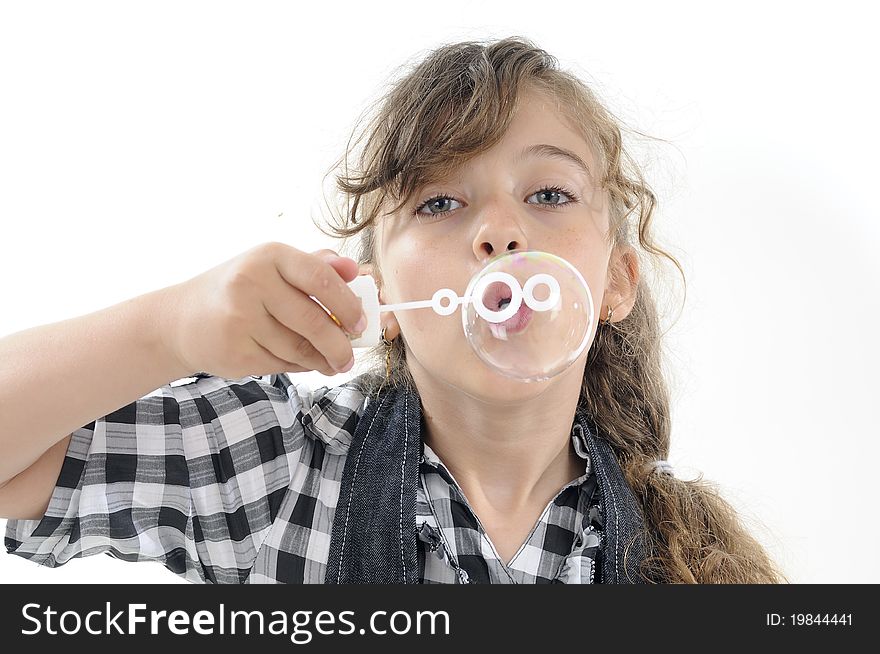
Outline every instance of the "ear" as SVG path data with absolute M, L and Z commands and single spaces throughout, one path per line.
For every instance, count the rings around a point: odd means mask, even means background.
M 400 327 L 395 317 L 395 314 L 391 312 L 380 312 L 380 331 L 384 326 L 386 329 L 386 339 L 392 340 L 400 335 Z M 371 263 L 359 264 L 359 275 L 373 275 L 373 267 Z M 379 291 L 379 300 L 380 304 L 385 304 L 386 300 L 383 296 L 382 288 L 380 286 Z
M 384 303 L 384 299 L 382 297 L 382 289 L 380 284 L 380 280 L 376 279 L 374 273 L 374 265 L 370 263 L 358 264 L 358 276 L 364 275 L 368 275 L 373 276 L 378 288 L 379 292 L 380 303 Z
M 608 304 L 613 308 L 611 322 L 617 322 L 627 317 L 635 304 L 640 273 L 639 262 L 637 253 L 631 245 L 625 245 L 617 248 L 613 251 L 609 263 L 606 289 L 603 299 L 602 305 L 599 309 L 600 318 L 605 321 L 608 316 Z

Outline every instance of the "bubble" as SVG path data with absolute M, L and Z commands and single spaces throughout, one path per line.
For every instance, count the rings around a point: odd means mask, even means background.
M 461 302 L 463 329 L 470 345 L 481 360 L 502 375 L 527 382 L 548 380 L 568 368 L 583 352 L 589 340 L 594 321 L 594 303 L 589 287 L 580 272 L 566 260 L 547 252 L 532 250 L 515 250 L 495 257 L 472 278 Z M 434 295 L 433 308 L 439 314 L 448 315 L 458 308 L 455 302 L 441 303 L 441 290 Z

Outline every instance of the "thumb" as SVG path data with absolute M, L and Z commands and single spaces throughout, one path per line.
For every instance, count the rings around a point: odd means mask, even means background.
M 318 257 L 325 261 L 330 262 L 335 258 L 339 258 L 338 253 L 333 250 L 327 249 L 322 249 L 311 252 L 310 254 Z
M 312 252 L 311 254 L 321 259 L 332 266 L 340 276 L 347 283 L 351 281 L 357 276 L 358 272 L 357 264 L 354 260 L 347 257 L 340 256 L 337 252 L 329 249 L 322 249 Z

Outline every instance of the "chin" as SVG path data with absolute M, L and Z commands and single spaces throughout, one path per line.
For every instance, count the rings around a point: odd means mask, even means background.
M 466 352 L 452 352 L 451 348 L 445 349 L 441 346 L 437 346 L 435 351 L 445 351 L 448 355 L 441 360 L 432 359 L 426 367 L 412 352 L 408 352 L 408 359 L 414 377 L 429 377 L 471 397 L 479 401 L 494 405 L 516 405 L 540 396 L 561 379 L 564 375 L 541 381 L 525 381 L 504 375 L 488 365 L 468 348 Z
M 528 382 L 506 376 L 496 371 L 479 361 L 465 369 L 464 374 L 457 379 L 455 385 L 467 394 L 476 399 L 498 405 L 514 405 L 534 398 L 546 392 L 554 380 L 534 381 Z

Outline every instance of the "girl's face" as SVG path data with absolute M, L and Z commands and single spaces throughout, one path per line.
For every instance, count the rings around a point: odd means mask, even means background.
M 465 163 L 452 177 L 431 183 L 417 191 L 413 199 L 396 213 L 381 219 L 377 228 L 376 241 L 384 284 L 379 296 L 382 303 L 428 300 L 438 288 L 450 288 L 462 296 L 471 278 L 495 256 L 514 249 L 544 250 L 567 260 L 579 270 L 588 283 L 594 299 L 596 320 L 602 315 L 610 248 L 606 240 L 608 221 L 606 195 L 597 189 L 595 161 L 585 139 L 569 126 L 550 98 L 534 91 L 521 97 L 509 131 L 493 148 Z M 459 312 L 442 318 L 428 308 L 381 314 L 389 339 L 402 334 L 407 344 L 407 361 L 416 381 L 427 378 L 443 382 L 484 401 L 503 404 L 517 402 L 542 392 L 555 380 L 571 374 L 582 376 L 589 345 L 578 361 L 558 377 L 542 382 L 527 384 L 502 376 L 482 362 L 472 350 L 463 332 Z

